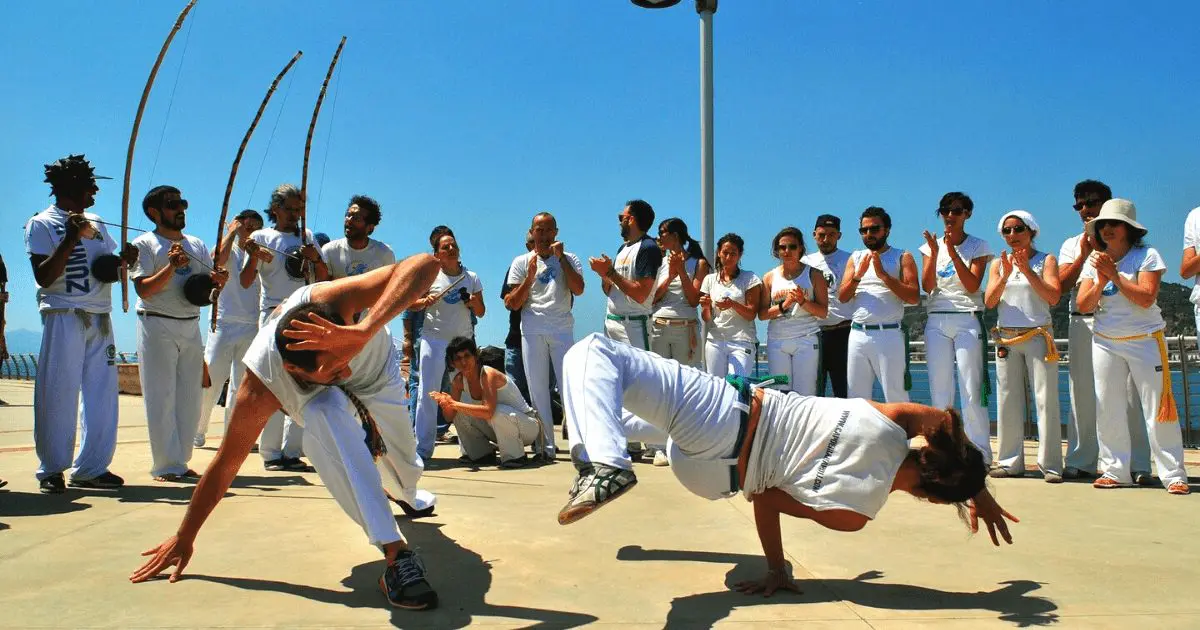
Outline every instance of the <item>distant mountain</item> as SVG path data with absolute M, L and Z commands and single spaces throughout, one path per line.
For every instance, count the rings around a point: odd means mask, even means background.
M 40 352 L 41 338 L 41 331 L 34 331 L 26 329 L 10 329 L 5 331 L 5 338 L 10 354 L 36 354 Z

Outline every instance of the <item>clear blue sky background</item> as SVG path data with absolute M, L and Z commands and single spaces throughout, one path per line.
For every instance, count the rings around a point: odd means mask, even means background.
M 507 322 L 496 292 L 536 210 L 555 212 L 568 248 L 583 257 L 614 251 L 620 241 L 615 217 L 628 197 L 645 197 L 662 217 L 681 216 L 699 233 L 698 21 L 689 0 L 670 10 L 648 12 L 622 0 L 590 2 L 560 0 L 352 2 L 200 0 L 162 67 L 146 112 L 135 158 L 131 224 L 149 227 L 137 203 L 151 184 L 176 184 L 191 202 L 188 231 L 210 242 L 233 155 L 269 81 L 298 48 L 306 54 L 277 94 L 244 159 L 231 208 L 263 207 L 274 184 L 299 181 L 306 128 L 321 80 L 339 36 L 350 36 L 322 115 L 311 158 L 309 226 L 339 236 L 342 212 L 351 193 L 368 193 L 382 202 L 385 218 L 376 235 L 402 254 L 426 250 L 429 228 L 444 221 L 456 230 L 467 262 L 485 281 L 489 311 L 479 327 L 481 342 L 500 343 Z M 782 226 L 795 223 L 808 234 L 818 213 L 831 212 L 850 220 L 844 248 L 858 245 L 853 218 L 867 205 L 884 205 L 895 217 L 893 243 L 915 250 L 922 230 L 938 226 L 932 211 L 945 191 L 966 190 L 977 204 L 968 230 L 1001 245 L 994 221 L 1009 208 L 1029 208 L 1043 224 L 1042 247 L 1053 250 L 1079 227 L 1070 192 L 1079 179 L 1100 178 L 1134 201 L 1177 281 L 1183 216 L 1200 201 L 1196 148 L 1200 136 L 1197 23 L 1200 7 L 1188 2 L 865 2 L 774 0 L 724 0 L 716 17 L 716 232 L 739 231 L 749 244 L 744 266 L 761 274 L 770 267 L 769 238 Z M 32 278 L 20 235 L 23 221 L 49 203 L 41 165 L 71 152 L 85 152 L 102 173 L 119 178 L 103 185 L 94 212 L 118 222 L 125 148 L 138 97 L 162 40 L 184 2 L 13 2 L 0 6 L 1 178 L 6 224 L 0 247 L 10 271 L 9 329 L 39 330 Z M 588 290 L 576 306 L 576 336 L 599 329 L 604 305 L 595 276 L 587 273 Z M 117 316 L 118 347 L 134 349 L 134 317 Z

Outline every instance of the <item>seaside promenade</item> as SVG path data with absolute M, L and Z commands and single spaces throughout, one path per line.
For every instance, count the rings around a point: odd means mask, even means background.
M 1054 627 L 1069 628 L 1200 628 L 1200 562 L 1200 493 L 1175 498 L 1158 487 L 1101 491 L 1080 482 L 1051 486 L 1034 477 L 993 480 L 999 502 L 1020 518 L 1013 547 L 993 548 L 985 533 L 971 537 L 950 507 L 925 504 L 897 494 L 865 530 L 852 534 L 832 532 L 802 520 L 784 519 L 783 544 L 805 593 L 781 593 L 770 599 L 733 593 L 726 586 L 764 571 L 751 505 L 741 498 L 710 503 L 684 492 L 667 468 L 638 465 L 639 486 L 626 497 L 578 524 L 563 528 L 554 521 L 574 473 L 564 453 L 556 465 L 513 471 L 457 467 L 458 447 L 440 444 L 421 485 L 440 496 L 435 516 L 401 522 L 401 529 L 421 551 L 442 604 L 437 611 L 419 613 L 390 610 L 377 587 L 383 560 L 328 496 L 316 474 L 268 473 L 254 454 L 204 528 L 183 581 L 132 585 L 126 578 L 141 562 L 140 555 L 176 530 L 192 487 L 152 482 L 148 474 L 149 452 L 141 398 L 122 396 L 117 455 L 112 468 L 130 484 L 119 492 L 75 490 L 56 496 L 38 495 L 32 441 L 32 383 L 0 380 L 0 476 L 10 483 L 0 494 L 0 628 L 165 628 L 220 627 L 357 628 L 564 627 L 587 625 L 633 628 L 773 627 L 909 629 Z M 217 409 L 206 448 L 197 450 L 193 465 L 200 471 L 211 459 L 224 427 Z M 1186 453 L 1194 490 L 1199 490 L 1200 451 Z

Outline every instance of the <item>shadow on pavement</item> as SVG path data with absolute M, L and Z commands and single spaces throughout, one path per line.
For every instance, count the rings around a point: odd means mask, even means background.
M 533 621 L 525 628 L 567 628 L 581 626 L 598 620 L 594 616 L 563 611 L 488 604 L 485 599 L 492 583 L 491 565 L 475 552 L 465 548 L 441 532 L 441 524 L 422 521 L 404 521 L 402 528 L 411 545 L 418 549 L 429 572 L 430 581 L 439 594 L 440 607 L 431 611 L 408 611 L 391 609 L 379 586 L 379 579 L 385 567 L 383 559 L 354 567 L 342 583 L 350 591 L 342 591 L 269 580 L 185 574 L 185 578 L 212 582 L 247 590 L 285 593 L 324 603 L 335 604 L 353 608 L 373 608 L 382 611 L 391 610 L 391 623 L 396 627 L 413 627 L 464 628 L 472 624 L 478 616 Z
M 65 514 L 83 510 L 93 507 L 88 503 L 76 503 L 77 499 L 83 498 L 82 493 L 68 493 L 60 495 L 44 495 L 39 493 L 11 492 L 6 491 L 0 494 L 0 518 Z M 10 529 L 10 525 L 6 523 L 0 523 L 0 530 Z
M 619 550 L 617 559 L 629 561 L 678 561 L 720 563 L 735 565 L 726 575 L 726 590 L 683 597 L 674 599 L 666 621 L 667 628 L 709 627 L 728 616 L 733 609 L 748 606 L 793 602 L 799 604 L 844 601 L 869 608 L 913 611 L 972 610 L 992 611 L 1000 614 L 999 619 L 1023 627 L 1049 625 L 1058 622 L 1057 606 L 1051 599 L 1027 595 L 1043 584 L 1029 579 L 1001 582 L 1005 586 L 989 592 L 953 592 L 918 586 L 875 582 L 884 576 L 880 571 L 870 571 L 851 579 L 799 579 L 803 594 L 778 593 L 771 598 L 744 594 L 731 590 L 734 584 L 743 580 L 761 578 L 765 568 L 762 556 L 753 555 L 669 550 L 647 550 L 637 546 L 626 546 Z
M 161 503 L 173 505 L 186 505 L 190 501 L 197 481 L 193 479 L 177 483 L 152 481 L 146 485 L 127 485 L 117 490 L 103 490 L 68 488 L 67 495 L 75 494 L 100 498 L 114 498 L 121 503 Z M 267 476 L 240 475 L 234 479 L 230 489 L 247 489 L 270 493 L 290 487 L 314 486 L 314 484 L 300 474 Z M 223 498 L 238 496 L 232 492 L 226 492 Z

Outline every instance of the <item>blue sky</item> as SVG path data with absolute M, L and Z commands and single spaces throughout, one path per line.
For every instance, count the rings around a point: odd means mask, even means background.
M 681 215 L 699 234 L 698 20 L 687 1 L 670 10 L 648 12 L 622 0 L 591 2 L 554 0 L 355 2 L 201 0 L 167 56 L 147 106 L 135 157 L 131 225 L 149 227 L 137 203 L 151 184 L 176 184 L 191 202 L 188 231 L 210 242 L 233 155 L 269 81 L 298 48 L 306 54 L 285 81 L 252 140 L 239 174 L 231 209 L 263 208 L 274 184 L 298 181 L 308 120 L 328 61 L 341 34 L 350 37 L 325 105 L 311 156 L 309 225 L 336 235 L 350 194 L 369 193 L 383 204 L 384 220 L 375 234 L 402 254 L 425 250 L 430 227 L 449 223 L 459 236 L 466 264 L 485 280 L 489 311 L 478 328 L 481 342 L 500 343 L 507 323 L 496 291 L 535 211 L 550 210 L 559 217 L 561 239 L 581 257 L 614 252 L 620 240 L 615 217 L 628 197 L 645 197 L 663 218 Z M 807 233 L 820 212 L 850 220 L 867 205 L 884 205 L 894 216 L 893 244 L 915 250 L 943 192 L 963 189 L 977 202 L 968 230 L 1001 245 L 994 222 L 1006 209 L 1029 208 L 1043 224 L 1042 247 L 1053 250 L 1079 227 L 1070 192 L 1077 180 L 1099 177 L 1136 205 L 1177 281 L 1183 218 L 1200 200 L 1200 181 L 1195 174 L 1200 86 L 1192 77 L 1200 48 L 1193 31 L 1200 8 L 1185 2 L 880 2 L 725 0 L 715 18 L 716 158 L 716 232 L 738 231 L 747 241 L 745 267 L 760 273 L 770 268 L 769 239 L 780 227 L 794 223 Z M 93 211 L 119 222 L 121 181 L 130 125 L 150 65 L 183 2 L 20 2 L 5 2 L 0 27 L 0 79 L 10 97 L 0 100 L 5 150 L 0 153 L 0 183 L 9 225 L 0 247 L 10 270 L 8 328 L 39 330 L 33 282 L 19 231 L 25 219 L 49 205 L 41 165 L 71 152 L 84 152 L 112 181 L 104 185 Z M 577 337 L 600 327 L 604 300 L 590 271 L 586 294 L 576 303 Z M 131 313 L 116 319 L 119 348 L 134 349 L 134 319 Z M 858 235 L 847 234 L 842 246 L 853 249 Z

